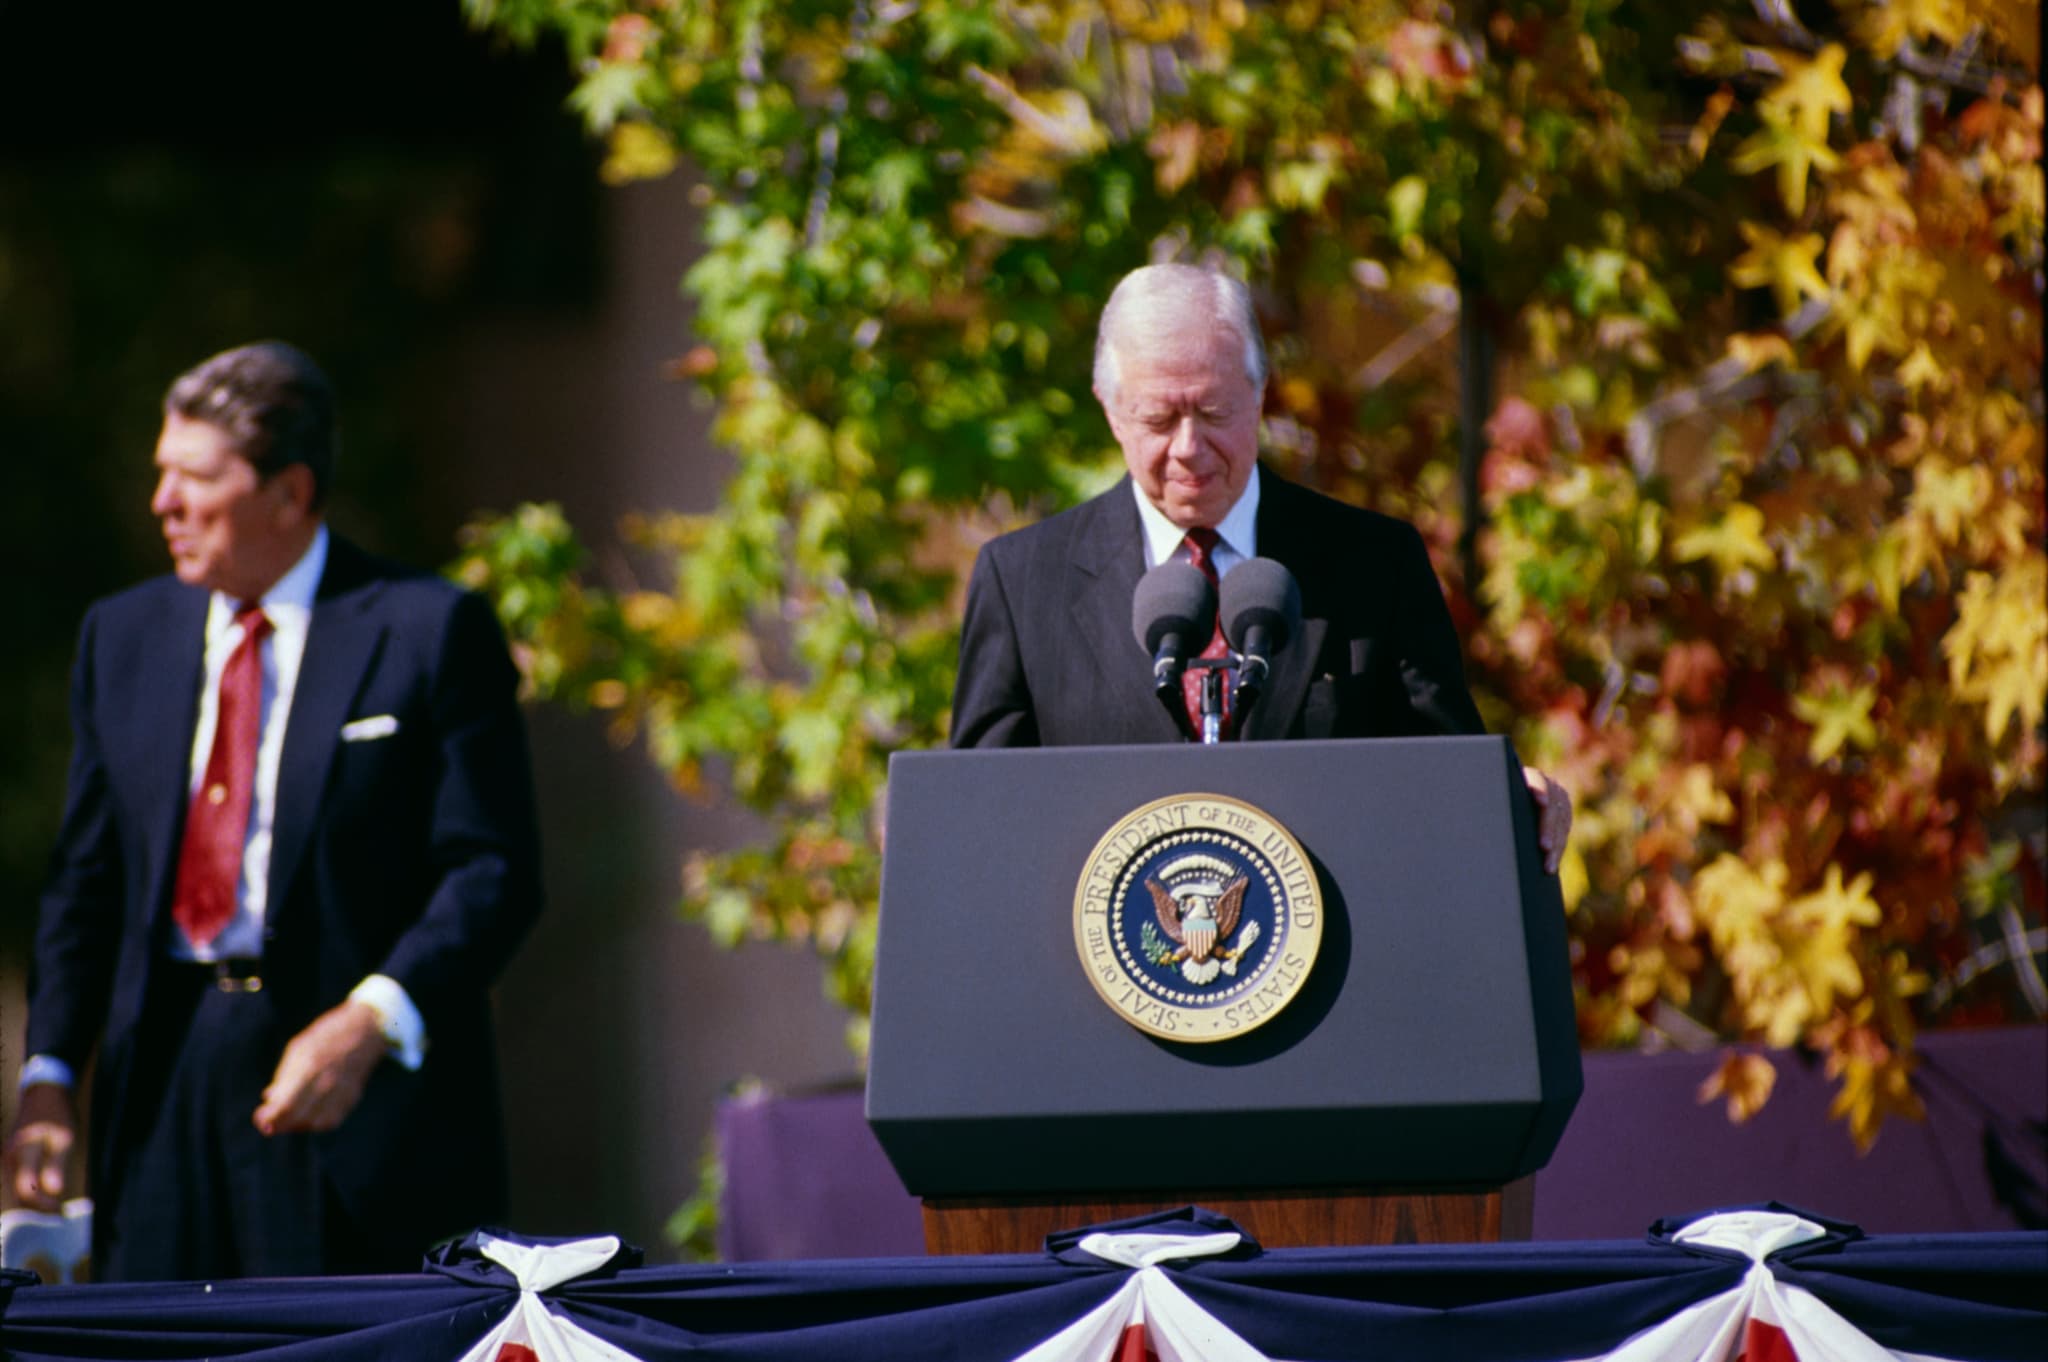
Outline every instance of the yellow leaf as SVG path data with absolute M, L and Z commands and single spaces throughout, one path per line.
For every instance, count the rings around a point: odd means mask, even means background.
M 1419 225 L 1428 190 L 1427 181 L 1418 175 L 1409 175 L 1399 180 L 1390 188 L 1386 197 L 1390 230 L 1397 238 L 1412 235 Z
M 1772 858 L 1756 870 L 1740 857 L 1725 851 L 1693 878 L 1693 897 L 1701 919 L 1707 922 L 1712 939 L 1725 964 L 1747 941 L 1768 937 L 1768 922 L 1783 905 L 1783 888 L 1788 872 L 1782 861 Z
M 1561 897 L 1568 913 L 1576 911 L 1591 884 L 1585 857 L 1575 842 L 1570 842 L 1558 868 Z
M 1730 160 L 1731 165 L 1738 173 L 1751 174 L 1775 166 L 1780 197 L 1792 217 L 1797 218 L 1804 213 L 1807 180 L 1811 169 L 1834 170 L 1839 164 L 1839 159 L 1827 146 L 1824 138 L 1810 137 L 1798 129 L 1767 118 L 1764 127 L 1737 147 Z
M 1896 296 L 1888 293 L 1837 294 L 1836 316 L 1840 318 L 1844 332 L 1848 360 L 1853 371 L 1860 373 L 1872 352 L 1880 348 L 1892 349 L 1903 322 Z
M 1782 954 L 1774 962 L 1777 967 L 1768 972 L 1761 972 L 1738 991 L 1743 1000 L 1743 1017 L 1747 1025 L 1762 1032 L 1765 1043 L 1775 1048 L 1786 1048 L 1796 1043 L 1815 1019 L 1809 992 L 1801 985 L 1797 969 L 1785 967 Z
M 1815 727 L 1808 746 L 1808 759 L 1817 764 L 1825 762 L 1847 744 L 1865 750 L 1876 745 L 1877 732 L 1869 716 L 1877 694 L 1875 684 L 1845 690 L 1839 682 L 1831 682 L 1819 698 L 1803 693 L 1794 696 L 1791 703 L 1794 714 Z
M 1671 790 L 1668 807 L 1672 819 L 1688 836 L 1696 836 L 1702 823 L 1723 824 L 1733 821 L 1736 811 L 1733 802 L 1715 781 L 1713 769 L 1705 764 L 1695 763 L 1687 766 Z
M 1935 37 L 1951 46 L 1960 43 L 1970 30 L 1972 18 L 1965 0 L 1888 0 L 1865 11 L 1860 28 L 1861 39 L 1879 57 L 1891 59 L 1907 38 Z
M 1753 373 L 1773 363 L 1780 363 L 1789 368 L 1797 368 L 1797 356 L 1789 342 L 1781 335 L 1769 333 L 1736 333 L 1730 337 L 1727 346 L 1728 354 L 1742 365 L 1745 372 Z
M 1829 43 L 1810 60 L 1782 51 L 1776 54 L 1786 76 L 1759 103 L 1764 116 L 1794 129 L 1809 142 L 1826 144 L 1830 116 L 1835 113 L 1849 114 L 1853 103 L 1850 91 L 1841 78 L 1847 51 L 1839 44 Z
M 1169 44 L 1192 27 L 1192 17 L 1184 0 L 1172 0 L 1163 4 L 1145 4 L 1130 0 L 1111 0 L 1106 7 L 1114 24 L 1134 38 L 1147 44 Z
M 1830 862 L 1821 888 L 1791 901 L 1784 910 L 1788 920 L 1801 927 L 1843 931 L 1852 926 L 1875 926 L 1883 920 L 1883 910 L 1869 895 L 1874 879 L 1870 872 L 1859 873 L 1846 887 L 1842 882 L 1842 871 L 1839 863 Z
M 1955 466 L 1936 455 L 1923 460 L 1915 467 L 1915 488 L 1908 501 L 1909 513 L 1926 519 L 1939 542 L 1949 544 L 1957 541 L 1965 524 L 1982 510 L 1992 491 L 1990 472 L 1980 465 Z
M 1827 298 L 1832 291 L 1815 264 L 1825 242 L 1817 232 L 1787 238 L 1768 228 L 1745 221 L 1738 225 L 1750 248 L 1729 265 L 1729 278 L 1742 287 L 1771 287 L 1781 314 L 1789 316 L 1796 311 L 1805 297 Z
M 1681 563 L 1710 558 L 1723 577 L 1732 577 L 1746 567 L 1766 569 L 1774 565 L 1775 557 L 1763 538 L 1764 518 L 1759 508 L 1739 502 L 1731 506 L 1722 519 L 1713 526 L 1694 529 L 1680 536 L 1673 545 L 1674 557 Z
M 1893 1054 L 1887 1047 L 1872 1046 L 1873 1053 L 1860 1052 L 1830 1056 L 1829 1069 L 1841 1078 L 1842 1085 L 1830 1108 L 1830 1117 L 1847 1119 L 1850 1133 L 1860 1152 L 1869 1151 L 1887 1115 L 1899 1115 L 1921 1120 L 1925 1108 L 1911 1086 L 1912 1057 Z
M 646 123 L 635 121 L 624 121 L 614 125 L 609 138 L 608 153 L 599 173 L 606 184 L 616 186 L 640 180 L 658 179 L 673 171 L 678 161 L 678 154 L 665 132 Z
M 1900 364 L 1897 373 L 1899 380 L 1911 391 L 1917 393 L 1922 387 L 1933 387 L 1937 392 L 1947 386 L 1946 372 L 1934 358 L 1925 340 L 1919 342 L 1905 361 Z

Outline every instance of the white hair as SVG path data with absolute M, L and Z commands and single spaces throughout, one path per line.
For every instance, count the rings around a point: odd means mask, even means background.
M 1171 263 L 1142 266 L 1130 272 L 1119 282 L 1101 311 L 1094 357 L 1093 381 L 1096 392 L 1106 401 L 1115 394 L 1119 379 L 1118 348 L 1135 335 L 1157 330 L 1158 324 L 1204 315 L 1241 338 L 1245 374 L 1255 389 L 1264 390 L 1268 373 L 1267 357 L 1248 287 L 1233 276 L 1199 266 Z

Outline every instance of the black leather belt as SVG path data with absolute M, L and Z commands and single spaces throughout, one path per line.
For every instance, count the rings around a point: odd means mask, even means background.
M 210 962 L 198 961 L 183 962 L 193 969 L 204 972 L 211 980 L 217 990 L 228 993 L 253 993 L 262 991 L 264 984 L 260 971 L 262 964 L 260 958 L 246 957 L 242 958 L 228 958 Z

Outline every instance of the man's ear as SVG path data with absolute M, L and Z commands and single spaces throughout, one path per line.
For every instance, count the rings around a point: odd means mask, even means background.
M 279 470 L 270 477 L 281 517 L 286 523 L 299 523 L 307 519 L 312 513 L 315 485 L 313 473 L 310 467 L 301 463 L 293 463 Z

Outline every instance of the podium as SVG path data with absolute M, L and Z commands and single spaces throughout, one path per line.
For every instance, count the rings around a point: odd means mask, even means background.
M 1035 1251 L 1046 1232 L 1196 1201 L 1231 1216 L 1268 1247 L 1527 1238 L 1530 1176 L 1550 1158 L 1582 1087 L 1562 907 L 1555 879 L 1542 872 L 1531 804 L 1512 748 L 1499 736 L 907 753 L 892 759 L 865 1115 L 907 1189 L 923 1198 L 931 1252 Z M 1246 925 L 1268 912 L 1263 934 L 1239 925 L 1205 939 L 1193 929 L 1236 918 L 1219 887 L 1234 875 Z M 1202 876 L 1184 923 L 1163 896 Z M 1204 947 L 1241 977 L 1190 963 Z M 1313 964 L 1290 971 L 1291 952 L 1312 947 Z

